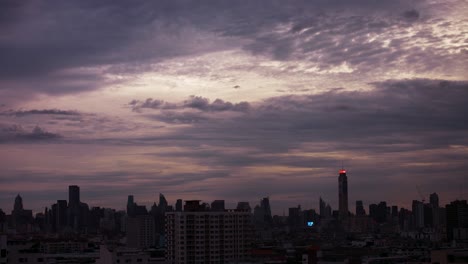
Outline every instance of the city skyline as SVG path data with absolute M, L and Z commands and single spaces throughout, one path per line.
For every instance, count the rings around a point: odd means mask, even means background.
M 147 2 L 108 1 L 22 2 L 6 0 L 0 3 L 0 202 L 0 207 L 8 211 L 19 192 L 28 208 L 39 210 L 57 199 L 67 199 L 66 188 L 70 185 L 81 186 L 81 199 L 90 205 L 101 204 L 106 207 L 125 208 L 127 194 L 134 194 L 136 200 L 148 205 L 163 192 L 173 204 L 176 199 L 226 200 L 229 204 L 244 200 L 253 203 L 269 195 L 278 214 L 290 207 L 318 208 L 319 196 L 338 210 L 337 172 L 343 162 L 348 174 L 348 203 L 351 211 L 358 199 L 366 205 L 383 201 L 410 208 L 412 200 L 437 192 L 442 205 L 457 199 L 467 199 L 468 143 L 468 62 L 467 42 L 468 38 L 467 2 L 462 0 L 414 0 L 378 1 L 370 0 L 252 1 L 240 4 L 229 0 L 203 1 L 183 0 Z
M 178 201 L 200 201 L 209 204 L 216 201 L 221 201 L 226 202 L 226 208 L 235 208 L 241 202 L 247 202 L 252 208 L 263 203 L 265 197 L 275 205 L 275 200 L 270 196 L 265 196 L 258 199 L 253 201 L 243 200 L 231 200 L 225 201 L 222 196 L 214 200 L 201 200 L 196 197 L 189 197 L 188 199 L 174 198 L 167 201 L 164 194 L 158 192 L 154 200 L 146 201 L 140 200 L 133 194 L 128 194 L 126 202 L 126 205 L 110 206 L 106 206 L 102 204 L 90 204 L 88 208 L 97 207 L 114 209 L 120 211 L 128 211 L 129 202 L 136 203 L 148 209 L 155 204 L 158 204 L 157 199 L 160 203 L 162 196 L 166 203 L 176 209 Z M 394 203 L 384 200 L 363 202 L 363 200 L 356 200 L 348 203 L 347 209 L 349 214 L 355 215 L 356 209 L 354 202 L 359 202 L 363 205 L 364 211 L 368 213 L 371 205 L 375 205 L 381 202 L 385 202 L 392 206 L 396 206 L 399 208 L 411 209 L 413 201 L 436 203 L 432 200 L 436 197 L 438 204 L 444 205 L 454 201 L 462 200 L 464 199 L 457 199 L 444 203 L 444 199 L 440 199 L 436 191 L 425 197 L 420 193 L 418 198 L 406 202 L 409 206 Z M 285 214 L 287 210 L 296 206 L 300 206 L 306 210 L 313 209 L 320 215 L 321 210 L 319 201 L 322 200 L 324 205 L 331 205 L 331 211 L 337 213 L 341 219 L 345 218 L 344 213 L 345 208 L 340 210 L 339 204 L 334 205 L 321 196 L 319 196 L 316 205 L 309 206 L 316 203 L 311 201 L 301 203 L 299 202 L 288 206 L 279 208 L 275 206 L 271 209 L 272 215 L 276 215 L 280 216 Z M 50 203 L 40 208 L 30 208 L 26 206 L 28 210 L 32 210 L 33 214 L 43 213 L 46 208 L 51 209 L 51 205 L 59 201 L 64 201 L 73 207 L 80 203 L 88 205 L 85 201 L 80 201 L 81 192 L 80 187 L 75 185 L 69 185 L 66 194 L 69 198 L 64 199 L 58 196 L 56 200 L 51 200 Z M 6 214 L 18 206 L 18 200 L 19 198 L 22 210 L 24 206 L 23 198 L 19 192 L 15 197 L 10 210 L 9 208 L 1 208 Z M 337 195 L 340 192 L 341 186 L 339 185 L 337 189 Z M 340 169 L 339 171 L 341 176 L 344 170 Z

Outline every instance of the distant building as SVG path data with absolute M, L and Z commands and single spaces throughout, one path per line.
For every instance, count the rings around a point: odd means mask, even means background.
M 423 202 L 417 201 L 418 200 L 413 200 L 412 205 L 412 210 L 414 225 L 412 226 L 416 229 L 419 229 L 424 227 L 425 226 L 424 219 L 424 206 Z
M 320 218 L 323 219 L 330 218 L 332 215 L 332 209 L 330 205 L 328 204 L 320 197 L 319 200 L 319 210 Z
M 347 179 L 346 170 L 343 169 L 339 171 L 339 176 L 338 180 L 339 186 L 338 190 L 339 196 L 339 215 L 340 219 L 343 219 L 347 217 L 349 213 L 348 206 L 348 186 Z
M 156 235 L 155 228 L 155 222 L 153 217 L 149 215 L 139 215 L 134 217 L 129 217 L 126 224 L 127 234 L 127 247 L 132 248 L 138 248 L 142 249 L 154 247 L 156 244 L 158 238 L 160 238 Z
M 185 211 L 181 212 L 170 212 L 166 213 L 167 263 L 179 264 L 184 263 L 225 263 L 244 260 L 248 256 L 252 239 L 252 235 L 251 214 L 246 211 L 237 210 L 213 211 L 208 211 L 206 206 L 201 205 L 199 201 L 186 201 Z
M 468 241 L 468 205 L 466 200 L 457 200 L 452 202 L 446 206 L 446 218 L 447 238 L 449 241 L 456 240 L 464 240 Z
M 357 201 L 356 202 L 356 216 L 365 216 L 366 214 L 363 204 L 363 202 L 359 200 Z
M 249 202 L 238 202 L 236 209 L 241 210 L 248 211 L 249 213 L 251 212 L 251 208 Z
M 211 211 L 224 211 L 225 209 L 225 201 L 223 200 L 216 200 L 211 203 Z

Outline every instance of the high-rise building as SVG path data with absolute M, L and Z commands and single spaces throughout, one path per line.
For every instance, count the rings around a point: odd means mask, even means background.
M 79 186 L 74 185 L 70 185 L 72 186 L 69 186 L 69 206 L 72 207 L 76 206 L 77 208 L 80 204 L 80 190 Z
M 128 216 L 134 216 L 135 214 L 135 207 L 134 196 L 132 195 L 128 195 L 127 204 L 127 211 L 126 211 Z
M 324 201 L 320 196 L 319 198 L 319 211 L 320 217 L 321 219 L 330 218 L 332 215 L 332 210 L 331 206 Z
M 167 263 L 175 264 L 184 263 L 228 263 L 245 260 L 249 254 L 253 231 L 251 223 L 251 215 L 248 211 L 238 210 L 212 211 L 208 211 L 206 206 L 199 204 L 199 201 L 186 201 L 185 207 L 183 212 L 170 212 L 166 213 Z
M 67 225 L 67 213 L 68 215 L 67 210 L 68 210 L 67 205 L 67 201 L 65 200 L 57 200 L 56 215 L 55 224 L 56 222 L 56 232 L 62 232 Z
M 433 208 L 438 208 L 439 206 L 439 198 L 437 194 L 438 193 L 434 193 L 430 194 L 430 204 L 431 204 Z
M 414 200 L 413 199 L 412 206 L 412 211 L 414 223 L 414 228 L 417 229 L 423 228 L 425 226 L 424 219 L 424 203 L 420 201 Z
M 447 205 L 446 206 L 446 219 L 447 237 L 449 241 L 456 240 L 468 240 L 467 234 L 468 232 L 468 205 L 466 200 L 456 200 Z
M 211 203 L 211 211 L 224 211 L 225 209 L 225 201 L 223 200 L 216 200 Z
M 128 218 L 126 223 L 127 235 L 127 246 L 133 248 L 149 248 L 155 246 L 156 241 L 157 237 L 155 230 L 155 222 L 153 217 L 149 215 L 136 215 L 138 216 Z
M 338 189 L 339 195 L 339 216 L 342 220 L 343 219 L 347 217 L 349 212 L 348 207 L 348 186 L 347 179 L 346 170 L 343 169 L 339 171 L 339 176 L 338 180 L 339 184 L 339 191 Z
M 175 210 L 179 212 L 183 210 L 183 203 L 182 199 L 177 199 L 176 203 Z
M 359 200 L 357 201 L 356 202 L 356 216 L 362 216 L 366 215 L 366 214 L 363 204 L 363 202 Z
M 236 209 L 241 210 L 248 211 L 249 213 L 251 212 L 251 208 L 249 202 L 238 202 Z
M 23 210 L 23 206 L 22 197 L 18 194 L 15 199 L 14 206 L 14 211 L 17 211 L 18 212 Z

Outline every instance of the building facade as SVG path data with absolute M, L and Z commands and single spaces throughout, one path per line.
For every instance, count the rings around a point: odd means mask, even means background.
M 179 264 L 186 263 L 225 263 L 244 260 L 248 257 L 252 239 L 253 229 L 251 215 L 248 211 L 240 210 L 211 211 L 200 206 L 198 210 L 196 205 L 199 201 L 187 201 L 187 203 L 195 202 L 195 205 L 185 206 L 185 211 L 181 212 L 172 212 L 166 213 L 166 233 L 167 263 Z
M 338 180 L 339 184 L 339 215 L 340 219 L 343 219 L 347 217 L 349 213 L 348 206 L 348 186 L 347 179 L 346 170 L 343 169 L 339 171 L 339 176 Z

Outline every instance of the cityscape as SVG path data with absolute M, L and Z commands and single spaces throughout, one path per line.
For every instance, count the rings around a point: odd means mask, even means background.
M 362 201 L 355 201 L 355 212 L 349 211 L 347 170 L 341 169 L 337 178 L 338 186 L 339 207 L 334 209 L 320 197 L 318 209 L 302 209 L 300 205 L 290 208 L 287 215 L 273 215 L 269 197 L 262 198 L 258 204 L 252 205 L 244 201 L 238 201 L 236 208 L 225 208 L 225 200 L 215 200 L 209 203 L 198 200 L 177 200 L 174 205 L 169 204 L 164 195 L 159 193 L 159 201 L 149 208 L 138 204 L 133 195 L 128 195 L 126 210 L 90 206 L 80 199 L 80 186 L 72 185 L 68 188 L 68 200 L 63 199 L 45 208 L 44 212 L 33 214 L 31 210 L 25 209 L 22 198 L 19 194 L 15 197 L 13 209 L 9 215 L 0 209 L 1 263 L 305 263 L 465 263 L 468 259 L 468 205 L 466 200 L 455 200 L 446 205 L 440 205 L 438 193 L 431 193 L 428 200 L 413 200 L 411 208 L 400 208 L 382 201 L 365 207 Z
M 315 264 L 456 264 L 468 262 L 468 0 L 31 0 L 0 0 L 0 264 Z

